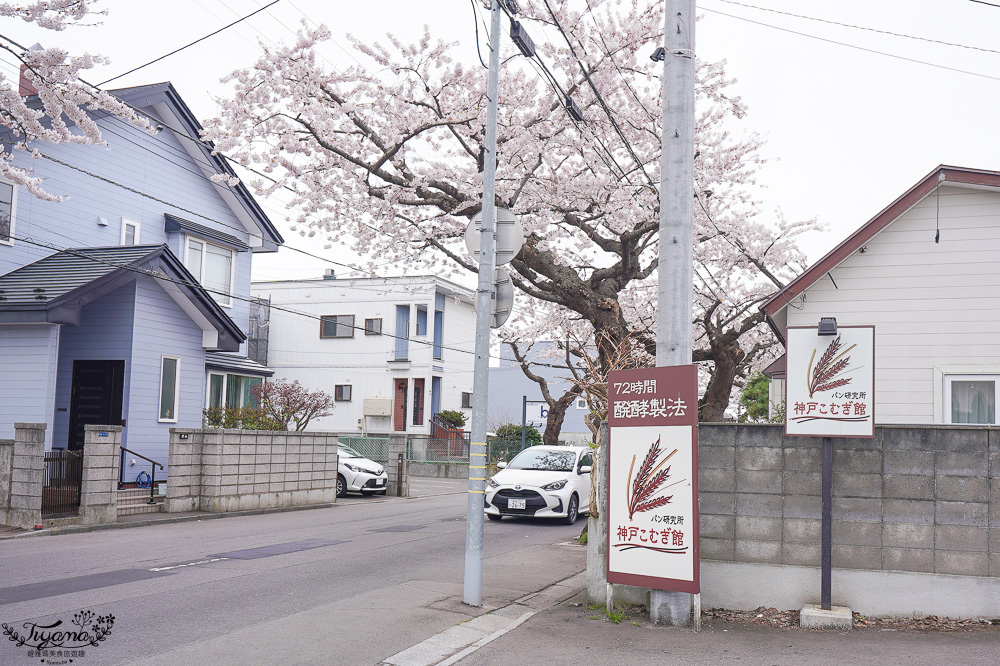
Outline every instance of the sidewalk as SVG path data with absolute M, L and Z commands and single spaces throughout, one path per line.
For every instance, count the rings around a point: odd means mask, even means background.
M 704 622 L 700 633 L 691 629 L 650 625 L 646 613 L 636 613 L 617 624 L 610 622 L 602 609 L 587 608 L 584 572 L 469 622 L 463 623 L 383 661 L 384 666 L 510 666 L 576 664 L 582 663 L 643 665 L 682 664 L 731 664 L 740 663 L 786 665 L 843 663 L 917 666 L 923 664 L 960 663 L 964 665 L 994 665 L 1000 662 L 1000 627 L 972 632 L 917 631 L 862 629 L 841 632 L 772 628 L 711 620 Z

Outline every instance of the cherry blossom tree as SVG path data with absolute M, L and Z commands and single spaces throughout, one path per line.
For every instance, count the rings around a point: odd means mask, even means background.
M 654 356 L 662 67 L 647 56 L 662 42 L 662 3 L 655 0 L 570 2 L 566 0 L 522 1 L 521 23 L 536 34 L 537 51 L 553 80 L 504 39 L 500 82 L 496 203 L 520 216 L 528 236 L 510 267 L 515 284 L 531 303 L 546 303 L 588 326 L 599 367 L 605 372 L 621 342 L 635 335 Z M 206 122 L 207 134 L 221 150 L 276 179 L 253 183 L 263 195 L 285 186 L 295 190 L 299 233 L 323 238 L 327 247 L 342 244 L 381 263 L 394 261 L 440 273 L 477 270 L 461 241 L 465 225 L 481 209 L 486 103 L 486 73 L 477 62 L 471 67 L 457 58 L 455 46 L 432 38 L 427 28 L 419 42 L 409 45 L 390 35 L 385 43 L 353 43 L 359 57 L 374 64 L 327 72 L 317 61 L 316 46 L 330 36 L 323 28 L 303 29 L 294 43 L 268 48 L 254 65 L 231 74 L 232 96 L 221 101 L 221 117 Z M 762 163 L 760 139 L 740 125 L 746 111 L 719 63 L 697 63 L 696 176 L 696 360 L 708 365 L 702 419 L 721 420 L 736 382 L 771 343 L 755 304 L 801 268 L 802 258 L 794 239 L 812 223 L 793 224 L 763 209 L 753 177 Z M 556 84 L 583 110 L 585 121 L 573 121 Z M 534 330 L 558 341 L 547 321 L 538 321 Z
M 58 48 L 25 47 L 4 35 L 0 35 L 0 48 L 13 55 L 21 64 L 21 79 L 13 82 L 0 72 L 0 124 L 8 130 L 10 138 L 4 139 L 0 153 L 0 177 L 24 186 L 34 196 L 47 200 L 59 201 L 62 197 L 44 190 L 41 179 L 32 175 L 31 169 L 14 165 L 14 151 L 24 151 L 38 158 L 36 143 L 41 142 L 105 145 L 92 112 L 101 111 L 112 114 L 148 131 L 155 130 L 149 120 L 110 94 L 80 80 L 80 73 L 108 60 L 95 55 L 70 56 L 65 50 Z M 59 32 L 71 26 L 86 25 L 87 18 L 92 16 L 93 0 L 37 0 L 33 2 L 0 2 L 0 17 L 16 18 Z
M 285 378 L 273 381 L 263 382 L 255 385 L 250 391 L 259 400 L 261 410 L 278 424 L 282 430 L 287 430 L 290 424 L 294 423 L 296 432 L 304 430 L 312 419 L 332 415 L 335 405 L 334 397 L 320 390 L 309 390 L 297 381 L 289 382 Z

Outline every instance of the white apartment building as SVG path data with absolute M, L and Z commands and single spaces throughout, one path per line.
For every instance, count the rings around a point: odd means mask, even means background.
M 310 422 L 310 429 L 350 433 L 391 433 L 430 434 L 432 416 L 443 410 L 462 411 L 471 419 L 475 332 L 474 291 L 434 276 L 336 279 L 330 269 L 324 279 L 253 282 L 252 296 L 270 301 L 267 359 L 276 379 L 298 380 L 304 387 L 323 390 L 334 396 L 337 404 L 333 415 Z

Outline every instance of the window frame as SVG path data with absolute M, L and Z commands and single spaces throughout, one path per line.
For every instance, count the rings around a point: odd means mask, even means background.
M 181 367 L 181 357 L 177 356 L 163 354 L 161 357 L 161 363 L 158 396 L 158 422 L 163 423 L 178 423 L 180 389 Z M 163 416 L 163 398 L 165 373 L 164 372 L 167 359 L 175 361 L 174 374 L 173 398 L 172 402 L 173 414 L 173 418 L 167 418 Z
M 224 408 L 226 404 L 226 372 L 208 371 L 206 385 L 206 408 L 214 408 L 212 407 Z M 212 376 L 220 377 L 222 381 L 220 404 L 216 406 L 212 406 Z
M 461 408 L 472 408 L 472 392 L 461 392 Z
M 0 179 L 0 184 L 11 186 L 11 203 L 10 222 L 7 234 L 7 238 L 0 237 L 0 245 L 14 246 L 16 215 L 18 187 L 15 183 L 4 179 Z
M 353 314 L 334 314 L 330 315 L 320 315 L 320 324 L 319 335 L 320 339 L 336 339 L 340 338 L 347 339 L 353 339 L 355 336 L 355 324 L 356 316 Z M 334 327 L 334 335 L 324 335 L 325 324 L 332 319 Z M 347 328 L 349 335 L 338 335 L 339 329 L 342 325 Z M 342 317 L 350 317 L 350 323 L 341 324 L 339 320 Z
M 975 426 L 995 426 L 1000 422 L 998 418 L 997 397 L 1000 392 L 1000 372 L 952 372 L 944 375 L 943 390 L 943 400 L 942 409 L 944 417 L 944 423 L 950 425 Z M 963 382 L 978 381 L 994 383 L 994 401 L 993 420 L 987 423 L 967 422 L 953 422 L 952 405 L 952 384 L 956 381 Z
M 378 317 L 374 318 L 365 318 L 364 331 L 365 335 L 372 335 L 370 336 L 382 335 L 382 317 Z M 377 321 L 377 328 L 374 326 L 369 326 L 370 323 L 374 325 Z
M 223 409 L 232 408 L 229 403 L 229 390 L 231 377 L 240 377 L 239 386 L 243 392 L 249 392 L 245 385 L 246 380 L 256 380 L 261 383 L 266 382 L 266 377 L 249 374 L 243 374 L 236 372 L 229 372 L 214 370 L 207 371 L 206 401 L 205 402 L 206 408 L 211 408 L 215 407 Z M 213 376 L 222 378 L 222 388 L 220 404 L 214 407 L 211 402 L 211 394 L 212 390 L 211 385 Z M 247 404 L 240 405 L 240 407 L 248 407 L 255 408 L 259 407 L 259 401 L 251 397 L 251 401 Z
M 414 337 L 426 337 L 428 334 L 429 325 L 428 314 L 428 309 L 426 305 L 418 304 L 415 306 L 414 319 L 415 317 L 414 329 Z M 421 314 L 423 315 L 422 320 L 421 319 Z
M 576 409 L 580 410 L 584 410 L 588 409 L 588 405 L 587 398 L 579 397 L 574 400 L 574 405 Z
M 341 384 L 335 385 L 334 402 L 352 402 L 352 384 Z M 346 390 L 346 397 L 343 396 Z
M 200 285 L 205 289 L 204 280 L 207 266 L 208 248 L 210 246 L 229 253 L 231 259 L 230 267 L 229 285 L 225 291 L 224 302 L 215 297 L 224 297 L 214 291 L 206 290 L 216 303 L 222 307 L 233 308 L 233 296 L 236 280 L 236 251 L 232 248 L 210 242 L 200 237 L 186 234 L 184 246 L 184 261 L 185 267 L 190 269 L 188 265 L 191 243 L 196 242 L 202 246 L 199 273 L 196 277 Z
M 136 246 L 141 244 L 141 222 L 123 217 L 121 219 L 120 242 L 120 246 L 126 246 L 126 234 L 128 226 L 133 226 L 135 230 L 131 246 Z

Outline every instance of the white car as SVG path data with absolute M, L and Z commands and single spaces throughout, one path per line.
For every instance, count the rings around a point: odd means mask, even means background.
M 485 498 L 485 514 L 491 520 L 500 520 L 503 516 L 556 517 L 566 524 L 573 524 L 579 516 L 581 505 L 589 506 L 591 475 L 593 456 L 591 449 L 584 447 L 556 446 L 533 446 L 524 450 L 508 463 L 498 462 L 499 472 L 488 480 Z
M 337 497 L 343 497 L 349 492 L 356 492 L 364 494 L 386 494 L 388 476 L 383 466 L 365 457 L 350 447 L 343 444 L 338 444 L 338 462 Z

